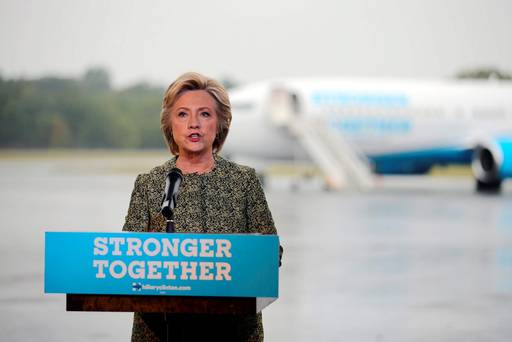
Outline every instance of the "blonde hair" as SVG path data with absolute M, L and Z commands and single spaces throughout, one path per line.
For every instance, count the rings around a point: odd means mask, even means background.
M 199 90 L 203 90 L 208 92 L 212 96 L 216 103 L 216 112 L 218 119 L 217 132 L 216 137 L 213 143 L 213 152 L 216 153 L 220 151 L 224 143 L 228 133 L 232 117 L 231 106 L 227 92 L 223 86 L 217 81 L 195 72 L 188 72 L 179 77 L 169 86 L 164 95 L 161 114 L 161 129 L 167 144 L 172 154 L 179 155 L 179 149 L 173 137 L 171 125 L 171 110 L 180 95 L 188 91 Z

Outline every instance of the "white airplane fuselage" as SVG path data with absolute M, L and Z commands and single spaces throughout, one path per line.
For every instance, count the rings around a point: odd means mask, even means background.
M 414 81 L 355 79 L 304 79 L 300 80 L 278 80 L 258 83 L 241 87 L 230 92 L 233 111 L 233 121 L 225 147 L 226 153 L 268 158 L 287 158 L 296 157 L 301 145 L 289 130 L 291 122 L 301 120 L 305 122 L 321 122 L 331 133 L 339 135 L 355 149 L 369 158 L 374 164 L 374 172 L 390 174 L 424 173 L 435 164 L 469 163 L 482 156 L 476 152 L 488 151 L 493 159 L 493 170 L 482 169 L 495 174 L 488 174 L 487 180 L 512 177 L 512 83 L 489 80 L 483 81 L 454 80 L 450 81 Z

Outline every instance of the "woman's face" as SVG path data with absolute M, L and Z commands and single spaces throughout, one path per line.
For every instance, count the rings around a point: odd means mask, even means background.
M 178 146 L 180 155 L 193 154 L 213 154 L 213 143 L 217 133 L 218 119 L 216 111 L 216 103 L 213 97 L 205 90 L 194 90 L 192 91 L 187 91 L 179 96 L 171 111 L 171 127 L 174 140 Z

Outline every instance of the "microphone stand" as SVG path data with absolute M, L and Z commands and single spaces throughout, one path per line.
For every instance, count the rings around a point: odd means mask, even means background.
M 173 216 L 173 212 L 174 211 L 170 210 L 169 211 L 165 213 L 168 215 L 163 214 L 166 219 L 166 232 L 169 233 L 174 233 L 175 231 L 174 221 Z M 169 323 L 168 314 L 166 311 L 164 314 L 164 319 L 166 327 L 166 342 L 169 342 L 170 331 L 170 327 Z
M 174 220 L 172 216 L 174 215 L 171 215 L 171 218 L 166 218 L 166 232 L 169 233 L 174 233 L 175 231 Z
M 174 216 L 173 212 L 176 204 L 176 196 L 179 187 L 183 178 L 181 171 L 178 169 L 173 169 L 168 175 L 166 179 L 166 187 L 162 204 L 162 208 L 161 213 L 166 219 L 166 233 L 175 233 Z M 164 319 L 166 327 L 165 331 L 166 337 L 166 341 L 169 342 L 170 334 L 170 329 L 168 313 L 166 311 L 164 314 Z M 181 340 L 184 341 L 183 330 L 181 334 Z M 180 328 L 183 329 L 182 325 Z

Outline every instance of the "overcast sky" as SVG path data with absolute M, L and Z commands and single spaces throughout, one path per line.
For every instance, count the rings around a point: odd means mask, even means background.
M 493 66 L 512 72 L 512 0 L 385 0 L 377 1 L 347 0 L 343 1 L 267 0 L 250 1 L 236 0 L 205 1 L 57 0 L 0 0 L 0 73 L 4 78 L 37 77 L 44 75 L 79 76 L 90 66 L 104 66 L 109 70 L 115 84 L 122 87 L 142 79 L 159 85 L 166 85 L 182 72 L 194 70 L 216 77 L 229 76 L 244 82 L 284 76 L 359 76 L 435 78 L 451 76 L 461 69 L 483 66 Z

